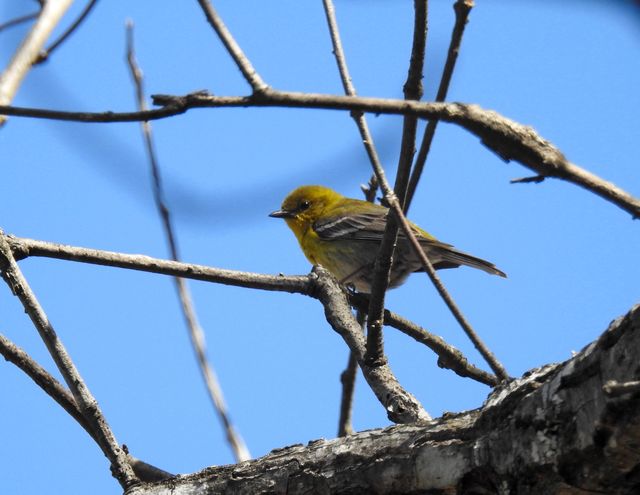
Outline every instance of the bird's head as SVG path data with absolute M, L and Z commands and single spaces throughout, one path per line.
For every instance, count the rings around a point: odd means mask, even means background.
M 284 200 L 280 209 L 273 212 L 268 216 L 276 218 L 283 218 L 299 240 L 319 217 L 320 218 L 324 210 L 342 198 L 340 194 L 326 187 L 317 185 L 310 185 L 300 187 L 291 192 Z

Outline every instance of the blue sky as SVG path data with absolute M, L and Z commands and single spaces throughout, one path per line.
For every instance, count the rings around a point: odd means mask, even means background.
M 626 212 L 575 186 L 550 179 L 539 185 L 510 185 L 510 179 L 532 174 L 515 163 L 506 164 L 463 129 L 440 124 L 410 218 L 442 240 L 495 263 L 510 276 L 506 280 L 469 269 L 442 271 L 441 277 L 481 336 L 514 377 L 544 363 L 565 360 L 585 346 L 640 299 L 639 228 Z M 640 106 L 640 11 L 632 1 L 479 2 L 472 12 L 448 100 L 475 103 L 533 127 L 575 163 L 638 196 L 640 192 L 639 110 Z M 212 266 L 267 273 L 306 274 L 310 267 L 283 222 L 266 217 L 297 184 L 321 183 L 355 197 L 371 171 L 353 121 L 346 112 L 279 109 L 206 109 L 152 124 L 183 259 Z M 167 277 L 45 259 L 28 259 L 20 265 L 120 440 L 136 455 L 171 472 L 189 472 L 233 460 L 210 407 L 193 358 L 171 280 Z M 0 196 L 1 228 L 15 235 L 81 246 L 168 257 L 152 198 L 150 176 L 137 124 L 81 124 L 12 118 L 0 132 Z M 190 282 L 213 362 L 223 386 L 232 418 L 255 457 L 275 448 L 335 436 L 339 403 L 339 374 L 347 361 L 347 348 L 325 321 L 320 303 L 308 298 Z M 47 63 L 32 70 L 15 100 L 15 105 L 74 110 L 133 110 L 133 91 L 124 57 L 124 20 L 134 20 L 137 56 L 144 72 L 147 93 L 182 94 L 203 88 L 220 95 L 247 94 L 248 87 L 193 2 L 154 2 L 100 2 L 86 23 Z M 0 467 L 7 493 L 76 493 L 82 481 L 92 483 L 97 494 L 119 493 L 104 457 L 81 428 L 11 364 L 2 362 Z M 215 1 L 227 25 L 264 79 L 279 90 L 342 93 L 320 1 Z M 401 98 L 411 41 L 412 1 L 337 1 L 337 15 L 354 84 L 361 95 Z M 480 406 L 489 389 L 437 367 L 435 355 L 390 328 L 384 336 L 392 370 L 433 416 Z M 387 307 L 433 331 L 465 352 L 472 362 L 485 366 L 423 274 L 416 274 L 404 286 L 389 293 Z M 435 94 L 453 22 L 452 2 L 431 1 L 424 100 Z M 0 289 L 0 330 L 58 376 L 50 359 L 14 296 Z M 393 179 L 399 149 L 401 118 L 369 115 L 369 123 L 389 177 Z M 355 430 L 384 427 L 389 421 L 362 379 L 358 379 L 354 419 Z M 5 66 L 27 26 L 0 32 L 0 64 Z M 26 12 L 31 5 L 8 1 L 0 6 L 1 21 Z

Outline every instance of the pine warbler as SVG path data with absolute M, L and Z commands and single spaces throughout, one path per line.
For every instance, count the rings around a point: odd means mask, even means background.
M 375 261 L 385 228 L 388 208 L 362 200 L 347 198 L 324 186 L 311 185 L 297 188 L 286 197 L 280 210 L 272 212 L 269 216 L 284 219 L 295 235 L 307 259 L 314 265 L 321 265 L 330 271 L 341 283 L 354 286 L 359 292 L 370 293 Z M 424 252 L 436 269 L 455 268 L 464 265 L 479 269 L 488 273 L 506 277 L 494 264 L 457 250 L 452 246 L 439 241 L 416 225 L 410 224 Z M 411 273 L 424 270 L 404 233 L 400 229 L 393 259 L 389 287 L 393 288 L 402 284 Z

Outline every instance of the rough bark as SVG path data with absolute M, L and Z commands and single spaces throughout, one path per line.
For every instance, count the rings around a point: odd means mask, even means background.
M 443 416 L 425 425 L 402 425 L 359 433 L 339 439 L 314 441 L 305 446 L 297 445 L 275 450 L 263 458 L 231 466 L 212 467 L 195 474 L 175 477 L 161 482 L 137 486 L 127 491 L 131 495 L 170 494 L 174 495 L 223 493 L 228 494 L 366 493 L 377 494 L 589 494 L 593 493 L 622 494 L 640 493 L 640 394 L 635 386 L 632 393 L 623 393 L 628 389 L 612 387 L 610 382 L 626 383 L 640 379 L 640 306 L 636 306 L 625 316 L 614 321 L 601 337 L 570 360 L 530 371 L 521 378 L 493 391 L 481 409 Z

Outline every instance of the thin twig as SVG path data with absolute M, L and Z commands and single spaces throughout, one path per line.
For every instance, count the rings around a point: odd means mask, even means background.
M 439 367 L 449 369 L 453 371 L 458 375 L 462 377 L 467 377 L 489 386 L 496 386 L 499 382 L 498 378 L 494 375 L 476 367 L 468 362 L 462 352 L 447 343 L 441 338 L 429 332 L 424 329 L 392 312 L 385 310 L 384 323 L 400 331 L 413 338 L 418 342 L 428 347 L 438 355 L 438 359 L 437 363 Z
M 380 362 L 384 357 L 382 353 L 382 337 L 384 302 L 384 294 L 387 288 L 392 264 L 392 257 L 398 232 L 398 222 L 434 286 L 466 334 L 497 376 L 503 381 L 509 378 L 508 373 L 474 330 L 442 283 L 430 261 L 422 249 L 410 225 L 403 212 L 403 208 L 409 172 L 413 155 L 417 122 L 415 116 L 405 116 L 401 157 L 396 178 L 395 194 L 386 193 L 389 189 L 385 176 L 376 170 L 376 174 L 387 203 L 395 215 L 389 215 L 375 265 L 375 272 L 372 287 L 368 318 L 367 351 L 367 358 L 370 363 Z M 426 34 L 426 1 L 415 0 L 414 38 L 408 78 L 405 87 L 405 101 L 416 100 L 421 94 L 421 82 Z
M 84 382 L 66 350 L 19 268 L 13 255 L 12 250 L 3 232 L 0 231 L 0 269 L 3 278 L 12 291 L 18 298 L 38 331 L 55 363 L 72 393 L 77 405 L 95 433 L 99 445 L 111 463 L 112 472 L 125 490 L 137 482 L 137 478 L 127 460 L 125 452 L 118 444 L 110 428 L 95 399 Z
M 334 7 L 332 0 L 323 0 L 323 3 L 333 49 L 333 53 L 337 64 L 344 91 L 347 96 L 356 96 L 356 90 L 350 75 L 343 48 Z M 354 353 L 350 352 L 346 368 L 341 375 L 342 388 L 340 414 L 338 433 L 341 436 L 348 434 L 352 431 L 351 424 L 351 416 L 353 400 L 353 392 L 355 388 L 357 361 Z M 369 159 L 374 167 L 383 169 L 365 116 L 363 112 L 359 111 L 350 113 L 356 124 Z M 367 188 L 363 190 L 366 199 L 370 202 L 374 202 L 377 188 L 377 180 L 374 173 Z M 358 312 L 362 322 L 366 321 L 366 313 Z
M 497 385 L 499 381 L 496 376 L 470 364 L 462 352 L 447 343 L 440 337 L 432 333 L 395 313 L 385 309 L 384 314 L 384 324 L 396 329 L 407 335 L 432 350 L 438 357 L 438 367 L 450 369 L 460 376 L 470 378 L 486 385 L 493 386 Z M 369 305 L 368 299 L 364 294 L 354 293 L 350 295 L 350 303 L 359 310 L 366 310 Z
M 48 395 L 60 405 L 94 440 L 99 446 L 99 440 L 89 423 L 78 408 L 72 394 L 23 350 L 0 333 L 0 355 L 23 371 L 27 375 Z M 138 459 L 128 454 L 127 458 L 138 478 L 142 481 L 149 482 L 158 481 L 174 476 L 172 474 Z
M 435 101 L 438 102 L 443 102 L 446 98 L 448 90 L 457 59 L 465 27 L 467 23 L 470 11 L 474 5 L 473 0 L 457 0 L 454 6 L 456 18 L 446 59 Z M 404 207 L 405 214 L 407 213 L 412 200 L 425 165 L 426 161 L 435 133 L 438 122 L 437 120 L 430 120 L 426 126 L 422 141 L 410 179 Z
M 39 64 L 47 60 L 56 49 L 79 27 L 86 18 L 96 4 L 98 0 L 90 0 L 87 4 L 76 20 L 67 29 L 64 33 L 47 48 L 39 53 L 38 58 L 34 61 L 34 65 Z
M 174 278 L 176 288 L 190 339 L 208 395 L 219 419 L 225 431 L 226 437 L 237 462 L 248 460 L 251 456 L 245 443 L 231 422 L 223 392 L 216 373 L 207 356 L 205 334 L 199 322 L 193 301 L 186 281 L 181 278 Z M 161 174 L 153 140 L 151 124 L 147 121 L 142 121 L 141 125 L 153 180 L 153 190 L 156 207 L 160 216 L 172 259 L 176 261 L 180 261 L 178 246 L 171 219 L 171 213 L 168 205 L 165 201 L 161 178 Z M 143 111 L 147 109 L 144 96 L 142 72 L 136 60 L 133 39 L 133 22 L 127 22 L 127 59 L 136 90 L 136 98 L 139 110 Z
M 0 33 L 4 30 L 18 25 L 32 20 L 38 17 L 41 11 L 37 11 L 30 14 L 23 15 L 0 24 Z
M 17 260 L 29 257 L 42 257 L 136 270 L 165 275 L 174 276 L 240 287 L 272 291 L 281 291 L 315 297 L 311 285 L 310 276 L 277 276 L 227 270 L 204 266 L 159 259 L 141 255 L 133 255 L 66 245 L 10 236 L 6 236 Z M 438 337 L 412 324 L 410 329 L 408 323 L 393 313 L 385 313 L 385 322 L 430 347 L 446 363 L 455 361 L 457 355 L 461 355 L 455 348 L 448 346 Z M 465 360 L 456 367 L 448 366 L 462 376 L 467 376 L 483 383 L 489 383 L 481 377 L 484 372 L 476 373 L 477 368 L 468 366 Z M 353 294 L 350 299 L 355 308 L 367 311 L 369 302 L 361 295 Z M 495 382 L 494 376 L 490 381 Z
M 73 0 L 61 0 L 57 1 L 49 1 L 44 3 L 36 21 L 27 35 L 18 48 L 9 64 L 0 77 L 0 105 L 7 105 L 13 100 L 22 81 L 38 56 L 47 39 L 71 4 Z M 6 117 L 0 116 L 0 127 L 6 122 Z
M 455 124 L 480 138 L 487 147 L 506 161 L 515 160 L 538 174 L 567 181 L 584 188 L 612 203 L 636 218 L 640 218 L 640 200 L 614 184 L 599 177 L 570 162 L 553 144 L 539 136 L 534 129 L 517 123 L 493 111 L 483 109 L 476 105 L 457 103 L 419 102 L 390 99 L 276 91 L 270 90 L 265 94 L 254 96 L 214 96 L 202 91 L 183 96 L 167 95 L 152 95 L 154 102 L 164 107 L 144 112 L 76 112 L 0 105 L 0 115 L 6 115 L 67 121 L 103 123 L 118 122 L 133 122 L 162 119 L 184 113 L 194 108 L 259 107 L 319 108 L 326 109 L 370 112 L 376 114 L 412 114 L 427 119 L 436 119 Z
M 345 369 L 340 376 L 340 380 L 342 387 L 338 428 L 338 436 L 341 437 L 353 434 L 352 418 L 355 384 L 357 374 L 358 364 L 356 356 L 354 352 L 350 350 L 347 365 Z M 355 318 L 363 331 L 366 320 L 366 315 L 363 311 L 358 310 Z
M 442 283 L 426 254 L 424 253 L 398 203 L 391 204 L 395 215 L 414 250 L 420 259 L 423 267 L 440 295 L 458 323 L 496 375 L 501 380 L 508 380 L 509 376 L 506 370 L 484 343 L 472 327 Z
M 367 359 L 372 363 L 378 362 L 384 359 L 383 350 L 383 316 L 386 290 L 389 284 L 399 227 L 394 216 L 389 215 L 375 261 L 367 323 Z M 422 82 L 426 45 L 428 0 L 414 0 L 414 16 L 413 39 L 407 78 L 403 88 L 405 100 L 420 100 L 422 93 Z M 404 204 L 408 180 L 415 151 L 415 143 L 418 120 L 416 116 L 405 115 L 403 119 L 403 125 L 400 154 L 398 162 L 394 192 L 400 205 Z
M 347 97 L 356 97 L 357 93 L 351 77 L 349 71 L 341 40 L 334 7 L 332 0 L 323 0 L 323 3 L 328 25 L 334 53 L 345 94 Z M 374 168 L 383 169 L 365 116 L 363 111 L 352 111 L 351 115 L 355 122 L 360 133 L 365 150 L 371 163 Z M 377 179 L 374 173 L 369 181 L 368 186 L 363 189 L 366 199 L 372 203 L 375 199 L 375 195 L 378 185 Z
M 509 180 L 511 184 L 524 183 L 540 183 L 544 181 L 546 177 L 543 175 L 535 175 L 537 176 L 532 176 L 513 179 Z
M 212 5 L 208 0 L 197 0 L 203 10 L 208 21 L 215 31 L 246 80 L 250 85 L 254 93 L 261 93 L 268 89 L 268 85 L 264 82 L 243 52 L 233 37 Z

